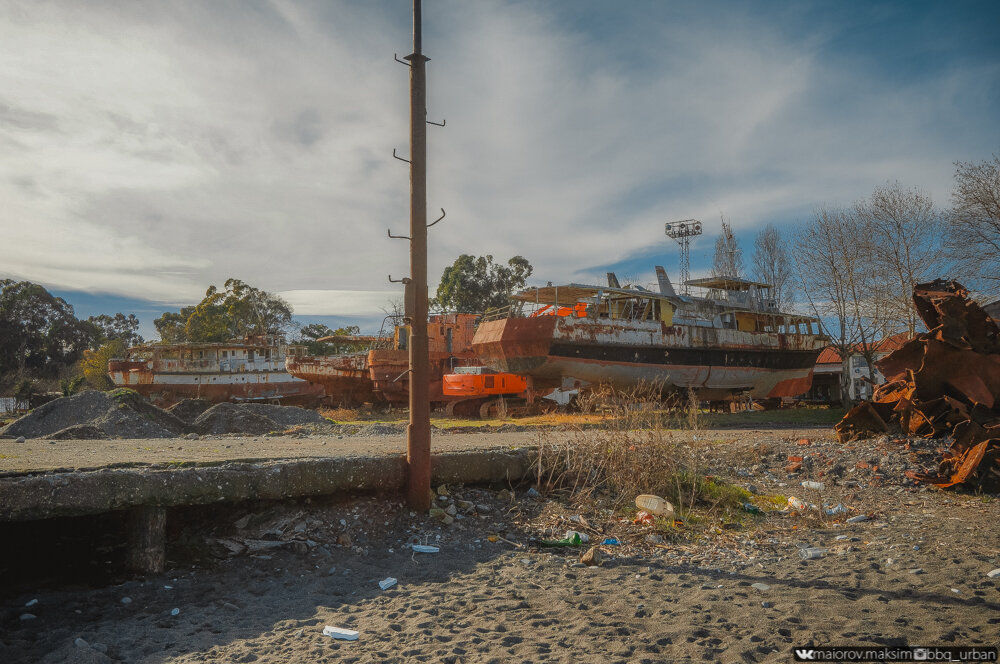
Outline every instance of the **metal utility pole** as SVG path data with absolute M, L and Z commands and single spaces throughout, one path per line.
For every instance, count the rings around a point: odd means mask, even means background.
M 406 287 L 411 290 L 412 318 L 409 322 L 409 424 L 407 430 L 407 459 L 408 469 L 407 492 L 408 504 L 412 509 L 427 510 L 430 506 L 431 472 L 430 463 L 429 368 L 427 324 L 428 316 L 426 183 L 426 99 L 425 64 L 428 59 L 422 54 L 421 33 L 421 0 L 413 0 L 413 53 L 405 57 L 410 69 L 410 207 L 410 282 Z
M 701 222 L 695 219 L 688 219 L 677 222 L 665 223 L 665 234 L 677 241 L 680 246 L 680 284 L 684 295 L 689 294 L 689 287 L 687 283 L 690 278 L 690 238 L 702 234 L 702 227 Z

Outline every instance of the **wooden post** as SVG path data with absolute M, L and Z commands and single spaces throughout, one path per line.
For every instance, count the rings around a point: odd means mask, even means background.
M 132 509 L 129 514 L 127 552 L 127 558 L 128 566 L 133 570 L 145 573 L 161 573 L 165 567 L 165 540 L 166 508 L 158 507 L 140 506 Z

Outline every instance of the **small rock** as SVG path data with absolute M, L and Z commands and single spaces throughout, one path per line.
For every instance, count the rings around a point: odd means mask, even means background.
M 25 607 L 31 607 L 39 603 L 37 599 L 33 599 L 31 600 L 25 604 Z M 1000 570 L 996 570 L 999 571 L 1000 571 Z
M 762 601 L 760 605 L 764 608 L 770 608 L 774 605 L 770 602 L 766 601 Z
M 299 629 L 292 635 L 297 638 L 301 637 L 305 634 L 303 629 Z
M 450 525 L 454 523 L 455 519 L 451 515 L 445 514 L 445 515 L 441 520 L 444 525 Z
M 457 515 L 457 508 L 455 504 L 451 504 L 444 510 L 446 514 L 453 517 Z
M 915 569 L 910 569 L 908 573 L 918 575 L 920 574 L 924 574 L 924 570 L 921 568 L 913 568 Z
M 581 557 L 580 562 L 588 566 L 598 566 L 602 564 L 604 560 L 604 554 L 597 546 L 593 546 Z
M 188 440 L 199 440 L 200 436 L 196 433 L 190 433 L 183 437 Z
M 995 578 L 1000 577 L 1000 568 L 997 568 L 987 573 L 988 578 Z
M 24 436 L 20 436 L 15 439 L 15 443 L 24 443 L 26 439 L 25 438 Z
M 493 510 L 489 505 L 483 504 L 476 504 L 475 507 L 476 511 L 483 514 L 489 513 Z
M 761 591 L 766 591 L 770 589 L 770 585 L 765 583 L 751 583 L 751 587 Z
M 461 500 L 456 499 L 455 503 L 459 509 L 468 512 L 473 510 L 475 506 L 471 501 Z
M 859 515 L 846 519 L 846 523 L 852 524 L 864 522 L 868 520 L 868 516 L 863 514 Z
M 106 654 L 108 650 L 108 646 L 105 644 L 97 642 L 90 644 L 90 646 L 93 650 Z
M 232 603 L 227 601 L 222 604 L 223 607 L 229 610 L 235 611 L 239 611 L 240 610 L 238 606 Z
M 343 533 L 338 536 L 337 543 L 339 546 L 348 547 L 352 547 L 352 541 L 350 536 L 347 533 Z
M 90 648 L 90 645 L 87 641 L 80 637 L 77 637 L 74 641 L 75 645 L 80 648 Z
M 171 610 L 170 613 L 171 616 L 175 616 L 179 615 L 180 611 L 180 609 L 179 608 L 175 608 Z
M 24 613 L 19 616 L 20 621 L 28 621 L 36 619 L 37 617 L 36 615 L 29 613 Z
M 447 485 L 441 485 L 437 488 L 437 492 L 438 496 L 448 496 L 449 494 L 448 490 Z
M 513 495 L 511 491 L 504 489 L 499 492 L 497 496 L 499 500 L 507 502 L 511 502 L 513 499 Z
M 246 528 L 249 523 L 251 517 L 252 516 L 248 514 L 236 521 L 233 525 L 238 529 L 242 529 Z
M 127 597 L 123 597 L 120 601 L 123 605 L 128 605 L 132 603 L 132 599 L 131 598 L 126 596 Z
M 961 594 L 961 592 L 959 589 L 955 588 L 951 588 L 950 591 L 956 594 Z
M 328 575 L 333 575 L 336 573 L 337 569 L 337 567 L 336 566 L 332 566 L 328 571 Z
M 652 544 L 659 544 L 663 542 L 663 536 L 656 534 L 648 534 L 645 538 L 645 542 Z

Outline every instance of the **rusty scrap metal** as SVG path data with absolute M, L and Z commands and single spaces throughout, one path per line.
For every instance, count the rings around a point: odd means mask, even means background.
M 941 461 L 937 475 L 913 475 L 914 479 L 944 488 L 964 484 L 981 486 L 987 483 L 1000 484 L 1000 327 L 968 295 L 968 291 L 957 282 L 938 280 L 914 287 L 913 303 L 929 331 L 918 336 L 875 364 L 888 381 L 876 389 L 871 400 L 862 403 L 847 413 L 836 428 L 840 442 L 888 432 L 895 426 L 906 435 L 928 437 L 953 436 L 953 442 Z

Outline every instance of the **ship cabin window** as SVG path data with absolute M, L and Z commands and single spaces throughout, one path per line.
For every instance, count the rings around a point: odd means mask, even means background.
M 223 359 L 227 359 L 229 351 L 225 350 L 224 350 L 222 351 L 221 352 L 221 356 Z

